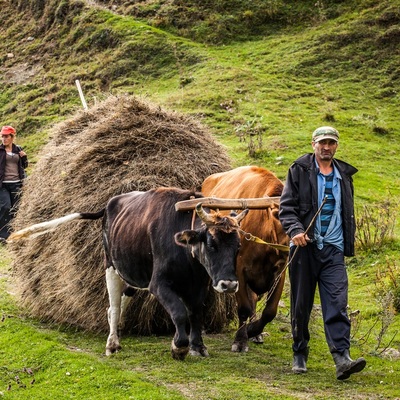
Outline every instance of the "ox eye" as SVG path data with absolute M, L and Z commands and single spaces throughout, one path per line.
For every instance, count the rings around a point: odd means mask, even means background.
M 215 241 L 210 238 L 207 241 L 207 247 L 211 250 L 215 251 L 217 250 L 217 246 L 215 242 Z

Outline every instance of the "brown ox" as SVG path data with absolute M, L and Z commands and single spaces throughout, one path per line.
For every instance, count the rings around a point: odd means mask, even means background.
M 231 351 L 240 352 L 248 351 L 248 338 L 256 338 L 255 341 L 262 342 L 261 334 L 266 324 L 274 319 L 277 313 L 277 309 L 284 285 L 285 273 L 278 277 L 285 268 L 288 253 L 279 251 L 267 245 L 248 241 L 242 236 L 240 249 L 237 260 L 237 275 L 239 283 L 239 289 L 236 295 L 238 310 L 239 328 L 236 333 Z M 238 198 L 242 199 L 280 196 L 283 188 L 282 182 L 272 173 L 264 168 L 253 166 L 245 166 L 221 173 L 214 174 L 206 178 L 202 186 L 202 193 L 206 196 L 214 196 L 220 198 Z M 268 243 L 288 244 L 288 239 L 278 219 L 278 206 L 276 205 L 263 210 L 250 210 L 241 227 L 243 231 L 248 232 Z M 256 305 L 259 297 L 267 293 L 266 303 L 260 318 L 256 319 Z

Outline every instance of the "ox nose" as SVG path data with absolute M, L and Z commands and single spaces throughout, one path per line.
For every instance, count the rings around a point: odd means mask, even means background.
M 237 281 L 225 280 L 221 280 L 217 283 L 219 284 L 215 287 L 214 288 L 215 290 L 221 293 L 233 293 L 237 291 L 238 289 L 238 283 Z

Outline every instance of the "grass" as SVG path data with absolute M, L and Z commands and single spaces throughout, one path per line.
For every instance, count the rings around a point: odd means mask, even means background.
M 334 125 L 342 136 L 337 156 L 360 169 L 355 176 L 356 202 L 380 207 L 384 199 L 397 199 L 400 193 L 400 180 L 397 167 L 400 149 L 398 116 L 399 104 L 399 1 L 315 2 L 268 2 L 270 15 L 262 23 L 256 17 L 267 3 L 261 0 L 248 3 L 221 0 L 204 3 L 189 1 L 179 10 L 181 26 L 176 25 L 177 8 L 165 9 L 163 2 L 142 2 L 140 11 L 124 1 L 100 2 L 106 5 L 117 4 L 117 12 L 97 8 L 81 0 L 44 2 L 26 1 L 11 5 L 1 0 L 0 49 L 0 117 L 4 124 L 16 125 L 19 144 L 23 145 L 31 161 L 30 173 L 34 173 L 35 163 L 54 123 L 71 115 L 81 106 L 75 83 L 79 78 L 89 106 L 111 94 L 126 93 L 143 96 L 166 108 L 193 115 L 211 129 L 218 141 L 226 146 L 235 166 L 255 164 L 269 168 L 283 180 L 292 161 L 304 152 L 311 151 L 310 134 L 319 125 Z M 207 359 L 189 358 L 183 363 L 173 361 L 169 353 L 171 337 L 124 337 L 122 351 L 109 359 L 103 355 L 106 338 L 60 326 L 47 325 L 31 318 L 20 308 L 12 294 L 10 260 L 6 248 L 0 250 L 0 396 L 9 399 L 97 398 L 168 399 L 352 399 L 399 399 L 398 385 L 400 370 L 398 358 L 380 355 L 384 346 L 399 351 L 400 315 L 395 315 L 377 349 L 388 307 L 377 295 L 377 270 L 386 270 L 388 259 L 394 265 L 398 257 L 400 228 L 397 221 L 394 241 L 379 249 L 358 252 L 357 257 L 349 260 L 350 309 L 360 311 L 353 335 L 352 356 L 364 355 L 368 362 L 366 370 L 342 383 L 335 379 L 333 362 L 327 349 L 318 308 L 313 319 L 309 374 L 298 376 L 291 374 L 291 343 L 288 319 L 288 285 L 277 317 L 268 327 L 264 345 L 250 344 L 250 353 L 238 355 L 229 352 L 235 327 L 222 334 L 205 336 L 211 357 Z M 259 140 L 250 156 L 251 135 Z
M 122 338 L 123 350 L 110 358 L 104 356 L 105 336 L 95 335 L 60 326 L 52 326 L 30 318 L 18 306 L 10 293 L 9 270 L 9 257 L 4 247 L 1 251 L 0 310 L 2 320 L 0 327 L 0 358 L 5 361 L 0 367 L 0 396 L 9 399 L 51 399 L 55 398 L 76 399 L 80 398 L 91 399 L 100 398 L 165 399 L 258 399 L 262 396 L 271 399 L 343 399 L 347 398 L 394 399 L 398 397 L 397 382 L 400 375 L 400 364 L 397 360 L 381 356 L 374 348 L 380 325 L 373 326 L 374 321 L 379 319 L 380 308 L 374 298 L 373 266 L 360 263 L 349 268 L 351 290 L 349 303 L 352 309 L 359 308 L 362 316 L 361 327 L 356 332 L 352 345 L 352 357 L 365 356 L 368 363 L 365 371 L 344 382 L 335 380 L 334 365 L 325 343 L 319 308 L 315 309 L 311 325 L 312 339 L 308 373 L 300 376 L 291 374 L 291 342 L 288 315 L 288 287 L 286 286 L 278 316 L 266 329 L 268 334 L 263 345 L 250 344 L 249 354 L 237 354 L 229 352 L 233 334 L 233 327 L 224 333 L 204 336 L 211 356 L 206 359 L 189 357 L 183 362 L 173 361 L 169 349 L 171 337 L 160 336 L 140 337 L 132 336 Z M 396 316 L 384 338 L 384 345 L 388 344 L 400 327 L 400 316 Z M 398 348 L 400 341 L 398 334 L 389 347 Z M 363 341 L 369 331 L 368 339 Z

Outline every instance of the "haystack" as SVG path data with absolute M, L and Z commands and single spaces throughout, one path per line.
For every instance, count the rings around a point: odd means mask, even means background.
M 135 190 L 147 190 L 161 186 L 172 186 L 199 190 L 202 182 L 206 176 L 230 168 L 230 161 L 224 148 L 216 142 L 203 126 L 186 116 L 167 111 L 138 98 L 123 96 L 109 98 L 88 111 L 82 111 L 53 129 L 51 139 L 42 151 L 37 165 L 24 188 L 19 211 L 13 224 L 15 230 L 74 212 L 93 212 L 102 209 L 110 198 L 116 195 Z M 105 281 L 101 235 L 101 220 L 95 221 L 75 221 L 60 227 L 52 233 L 11 245 L 13 260 L 13 274 L 18 297 L 31 314 L 45 321 L 68 324 L 95 332 L 103 332 L 108 330 L 106 311 L 108 303 Z M 132 333 L 146 334 L 170 332 L 173 324 L 160 304 L 145 292 L 138 291 L 128 312 L 127 330 Z M 233 317 L 234 298 L 227 296 L 219 296 L 211 290 L 207 302 L 206 330 L 219 332 Z

